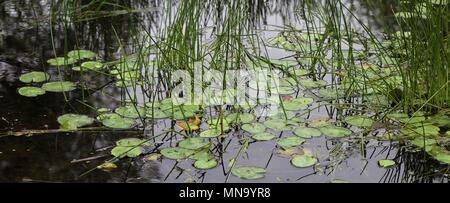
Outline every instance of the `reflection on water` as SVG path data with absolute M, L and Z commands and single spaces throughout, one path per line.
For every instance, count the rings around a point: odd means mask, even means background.
M 17 77 L 25 70 L 46 70 L 53 77 L 57 77 L 57 70 L 48 70 L 45 61 L 68 50 L 82 48 L 95 51 L 105 60 L 116 59 L 119 53 L 120 43 L 130 46 L 142 30 L 134 30 L 138 27 L 153 33 L 160 28 L 162 10 L 114 16 L 78 22 L 73 26 L 65 27 L 59 19 L 55 19 L 55 26 L 50 30 L 51 25 L 49 21 L 52 1 L 46 0 L 35 1 L 7 0 L 0 2 L 0 132 L 17 131 L 28 129 L 55 129 L 59 127 L 55 119 L 60 115 L 74 112 L 96 116 L 91 108 L 114 107 L 120 105 L 120 99 L 123 92 L 117 88 L 107 88 L 100 91 L 90 90 L 85 92 L 77 91 L 68 94 L 68 102 L 62 94 L 47 94 L 38 98 L 25 98 L 17 94 Z M 97 170 L 80 177 L 82 173 L 87 171 L 109 158 L 109 150 L 116 140 L 140 135 L 136 133 L 122 132 L 79 132 L 36 135 L 31 137 L 0 137 L 0 182 L 163 182 L 183 182 L 190 179 L 207 182 L 223 182 L 225 178 L 222 167 L 217 167 L 207 173 L 189 170 L 191 163 L 187 162 L 179 164 L 172 160 L 146 161 L 142 157 L 131 160 L 125 160 L 119 163 L 119 170 L 108 172 Z M 442 177 L 426 176 L 431 171 L 440 170 L 434 167 L 436 163 L 423 157 L 421 153 L 390 147 L 380 142 L 372 142 L 364 143 L 366 147 L 363 154 L 360 149 L 361 143 L 328 141 L 324 139 L 318 139 L 304 146 L 313 149 L 320 159 L 325 161 L 326 167 L 299 169 L 290 166 L 285 158 L 273 156 L 266 150 L 274 147 L 274 142 L 252 143 L 250 149 L 239 164 L 258 165 L 267 165 L 267 176 L 260 182 L 328 182 L 334 179 L 340 179 L 352 182 L 435 182 L 445 181 Z M 263 0 L 250 0 L 247 5 L 247 13 L 252 24 L 258 27 L 270 24 L 283 25 L 297 25 L 299 22 L 294 10 L 301 7 L 305 1 Z M 377 4 L 372 1 L 348 1 L 350 6 L 356 9 L 369 25 L 381 30 L 391 18 L 392 1 L 381 0 Z M 164 6 L 165 2 L 160 0 L 152 1 L 120 1 L 133 9 L 155 8 Z M 90 88 L 101 87 L 111 82 L 108 78 L 94 74 L 84 75 L 84 80 Z M 377 166 L 377 159 L 395 159 L 399 164 L 398 168 L 392 168 L 387 171 Z M 241 144 L 234 138 L 229 144 L 230 150 L 239 150 Z M 221 12 L 213 0 L 205 4 L 213 12 Z M 313 113 L 312 117 L 323 117 L 327 114 L 321 111 Z M 222 159 L 231 160 L 235 153 L 226 153 Z M 93 157 L 93 160 L 71 163 L 71 161 Z M 230 177 L 230 182 L 244 182 L 236 177 Z M 125 53 L 131 53 L 134 47 L 126 46 Z M 66 78 L 79 78 L 77 74 L 68 74 Z M 332 148 L 336 153 L 331 157 L 327 157 Z M 87 102 L 88 106 L 84 105 L 79 101 Z M 55 7 L 60 6 L 58 0 Z

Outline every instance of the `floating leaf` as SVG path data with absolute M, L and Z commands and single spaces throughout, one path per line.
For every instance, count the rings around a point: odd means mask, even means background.
M 70 65 L 76 63 L 76 60 L 72 58 L 58 57 L 56 58 L 55 58 L 47 60 L 47 64 L 48 63 L 53 66 L 57 66 Z
M 67 56 L 74 59 L 90 59 L 95 58 L 97 54 L 91 51 L 87 50 L 74 50 L 69 52 L 68 52 Z
M 200 137 L 207 138 L 215 138 L 221 136 L 221 131 L 217 129 L 209 129 L 211 130 L 207 130 L 200 133 Z
M 204 142 L 206 141 L 202 138 L 198 138 L 196 137 L 194 138 L 189 138 L 180 142 L 178 146 L 182 148 L 193 150 L 197 150 L 198 149 L 203 148 L 209 145 L 209 142 Z
M 260 179 L 265 177 L 266 170 L 264 168 L 248 166 L 244 166 L 244 167 L 233 168 L 232 172 L 233 175 L 243 179 L 251 180 Z
M 251 123 L 255 118 L 256 117 L 252 114 L 246 113 L 234 113 L 227 116 L 226 119 L 228 123 Z
M 178 160 L 186 159 L 187 158 L 193 154 L 194 154 L 194 151 L 192 150 L 187 149 L 178 147 L 174 147 L 172 148 L 165 148 L 161 150 L 161 154 L 165 157 L 169 159 Z
M 291 129 L 288 125 L 287 121 L 285 120 L 276 119 L 272 119 L 264 122 L 264 125 L 269 128 L 278 131 L 287 131 Z
M 276 138 L 276 136 L 270 133 L 264 132 L 260 133 L 258 133 L 252 136 L 252 138 L 258 141 L 268 141 L 272 140 Z
M 19 87 L 18 93 L 23 96 L 28 97 L 35 97 L 46 94 L 45 93 L 45 90 L 41 88 L 35 87 L 21 87 L 20 89 Z
M 94 119 L 91 118 L 85 115 L 71 114 L 64 114 L 66 115 L 59 116 L 57 120 L 60 125 L 61 125 L 61 128 L 66 129 L 77 129 L 77 128 L 92 124 L 94 120 Z
M 289 148 L 285 148 L 287 149 L 282 148 L 278 148 L 274 149 L 275 156 L 276 155 L 285 158 L 290 158 L 295 155 L 304 155 L 305 153 L 303 149 L 299 147 L 291 147 Z
M 143 148 L 141 147 L 130 147 L 116 146 L 111 150 L 111 154 L 116 157 L 120 158 L 127 157 L 133 158 L 138 156 L 142 154 L 143 150 Z
M 296 155 L 292 158 L 291 163 L 296 167 L 302 168 L 309 167 L 314 165 L 319 161 L 315 157 L 307 155 Z
M 323 134 L 322 133 L 320 130 L 313 128 L 297 128 L 294 130 L 294 134 L 300 137 L 305 138 L 319 137 Z
M 124 117 L 138 119 L 136 118 L 144 117 L 146 114 L 146 109 L 142 107 L 138 106 L 128 105 L 127 106 L 123 106 L 116 109 L 115 108 L 115 113 L 116 113 Z
M 336 138 L 340 138 L 345 137 L 353 133 L 351 130 L 341 127 L 334 126 L 330 126 L 328 127 L 324 127 L 320 128 L 320 131 L 325 135 L 329 137 Z
M 97 119 L 97 120 L 101 122 L 106 119 L 113 119 L 122 118 L 119 114 L 113 113 L 103 113 L 105 114 L 101 114 L 95 118 Z
M 449 164 L 450 164 L 450 154 L 446 153 L 441 153 L 437 154 L 436 156 L 434 156 L 436 160 L 437 160 L 444 163 Z
M 282 111 L 280 112 L 272 113 L 267 117 L 271 118 L 275 120 L 289 120 L 295 117 L 296 116 L 294 112 L 290 111 Z
M 136 121 L 135 120 L 130 118 L 116 117 L 115 116 L 113 117 L 102 119 L 102 124 L 106 126 L 107 127 L 115 129 L 128 129 L 132 128 L 136 125 Z
M 126 138 L 124 139 L 118 140 L 116 143 L 117 146 L 127 147 L 144 146 L 149 146 L 152 144 L 148 141 L 136 138 Z
M 194 162 L 194 166 L 195 168 L 204 170 L 211 169 L 217 166 L 218 164 L 217 160 L 216 159 L 212 159 L 208 160 L 202 159 L 203 160 L 198 160 Z
M 379 160 L 378 163 L 379 166 L 386 168 L 393 166 L 396 164 L 395 161 L 391 160 Z
M 440 129 L 439 127 L 430 124 L 419 127 L 413 128 L 406 127 L 408 128 L 399 129 L 404 135 L 409 136 L 421 135 L 424 136 L 430 136 L 439 135 Z
M 423 148 L 426 146 L 429 146 L 437 144 L 437 141 L 434 139 L 419 137 L 411 141 L 411 145 L 412 144 L 418 147 Z
M 45 91 L 52 92 L 66 92 L 71 91 L 75 89 L 76 89 L 76 87 L 74 83 L 67 81 L 59 81 L 57 82 L 53 82 L 45 83 L 42 87 Z
M 345 118 L 345 122 L 346 122 L 351 125 L 359 127 L 371 127 L 373 124 L 373 120 L 365 116 L 349 116 Z
M 81 64 L 81 67 L 88 70 L 100 70 L 102 69 L 104 65 L 100 62 L 94 61 L 87 61 L 89 62 L 85 62 Z
M 214 158 L 214 155 L 210 153 L 208 149 L 204 150 L 202 150 L 198 152 L 195 153 L 189 157 L 190 159 L 197 160 L 209 160 Z
M 295 136 L 290 136 L 292 137 L 287 137 L 279 139 L 277 143 L 278 145 L 279 146 L 285 149 L 287 148 L 294 147 L 301 145 L 306 141 L 305 139 Z
M 168 115 L 160 109 L 158 108 L 154 108 L 152 109 L 147 109 L 146 112 L 146 116 L 147 118 L 158 119 L 162 119 L 167 118 L 170 116 Z
M 241 128 L 246 131 L 252 134 L 254 134 L 263 133 L 266 129 L 266 128 L 263 124 L 259 123 L 253 123 L 251 124 L 246 124 L 242 125 L 242 127 Z
M 43 82 L 48 80 L 50 76 L 47 73 L 41 72 L 32 71 L 32 72 L 27 73 L 20 76 L 19 80 L 24 83 L 38 83 Z

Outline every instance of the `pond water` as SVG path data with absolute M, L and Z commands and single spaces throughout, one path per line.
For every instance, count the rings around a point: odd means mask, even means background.
M 336 182 L 447 182 L 448 166 L 440 163 L 422 151 L 398 141 L 388 141 L 380 139 L 385 130 L 383 126 L 370 131 L 349 125 L 342 126 L 353 131 L 351 136 L 337 139 L 327 136 L 308 139 L 298 147 L 297 155 L 304 154 L 316 158 L 318 162 L 309 167 L 299 168 L 292 165 L 291 158 L 277 155 L 279 138 L 298 137 L 293 133 L 297 128 L 326 125 L 335 120 L 338 114 L 350 115 L 358 111 L 343 110 L 318 100 L 317 94 L 311 94 L 311 90 L 299 88 L 287 99 L 311 97 L 316 101 L 308 105 L 307 109 L 295 111 L 296 115 L 305 119 L 299 126 L 283 132 L 267 129 L 277 139 L 261 142 L 255 141 L 249 133 L 241 129 L 239 125 L 232 125 L 227 137 L 207 139 L 213 144 L 212 151 L 218 163 L 216 167 L 208 170 L 200 170 L 193 167 L 194 160 L 171 160 L 161 155 L 161 149 L 174 147 L 185 138 L 167 129 L 176 129 L 180 119 L 150 119 L 134 128 L 123 130 L 104 128 L 98 120 L 89 128 L 78 131 L 59 131 L 58 117 L 65 114 L 81 114 L 94 118 L 98 116 L 96 109 L 102 108 L 115 109 L 124 105 L 131 98 L 135 99 L 138 105 L 144 106 L 144 100 L 149 99 L 141 88 L 122 88 L 115 85 L 117 78 L 96 71 L 81 73 L 49 65 L 46 61 L 73 50 L 82 49 L 94 51 L 103 62 L 113 61 L 137 51 L 136 40 L 149 40 L 140 34 L 146 31 L 153 34 L 163 29 L 164 1 L 119 1 L 136 10 L 123 14 L 113 13 L 106 17 L 87 19 L 66 27 L 60 20 L 51 21 L 51 1 L 4 0 L 0 4 L 0 182 L 259 182 L 292 183 L 315 182 L 321 183 Z M 284 30 L 280 28 L 288 25 L 298 29 L 304 29 L 305 25 L 294 12 L 304 1 L 254 1 L 254 8 L 248 9 L 260 36 L 265 39 L 275 38 Z M 37 97 L 24 97 L 18 93 L 18 89 L 26 85 L 18 79 L 21 75 L 31 71 L 42 71 L 48 73 L 51 81 L 65 80 L 74 82 L 79 88 L 69 92 L 48 92 Z M 385 1 L 376 7 L 367 5 L 364 1 L 346 1 L 347 5 L 357 11 L 356 15 L 369 26 L 377 36 L 382 36 L 384 26 L 396 27 L 392 12 L 393 1 Z M 117 142 L 126 138 L 150 139 L 155 145 L 145 147 L 140 156 L 114 160 L 118 168 L 107 170 L 94 169 L 99 165 L 114 158 L 111 153 Z M 236 168 L 241 166 L 253 166 L 265 169 L 264 179 L 246 180 L 227 173 L 231 167 Z M 267 56 L 272 59 L 294 59 L 295 52 L 267 46 Z M 207 112 L 202 121 L 201 131 L 207 129 L 208 114 L 218 114 L 218 109 L 206 108 Z M 380 166 L 378 160 L 395 160 L 395 166 L 385 168 Z M 166 98 L 169 94 L 162 89 L 157 94 L 157 101 Z M 257 120 L 263 123 L 265 118 L 252 110 L 240 112 L 256 114 Z M 322 79 L 331 84 L 334 76 L 323 73 Z M 214 27 L 210 20 L 205 23 Z M 232 112 L 229 105 L 225 110 Z M 157 139 L 151 136 L 161 134 Z M 174 10 L 178 3 L 174 2 Z M 355 30 L 363 29 L 356 26 Z M 356 99 L 348 102 L 360 101 Z

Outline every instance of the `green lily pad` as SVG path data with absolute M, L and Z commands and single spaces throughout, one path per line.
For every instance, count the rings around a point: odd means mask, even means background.
M 244 166 L 242 167 L 235 168 L 232 170 L 232 174 L 242 179 L 253 180 L 260 179 L 265 177 L 266 170 L 264 168 L 249 166 Z
M 206 160 L 202 159 L 203 160 L 198 160 L 194 162 L 194 167 L 198 169 L 205 170 L 211 169 L 217 166 L 218 164 L 217 160 L 215 159 Z
M 258 141 L 269 141 L 274 139 L 278 136 L 276 136 L 270 133 L 264 132 L 260 133 L 258 133 L 252 136 L 252 138 Z
M 47 73 L 41 72 L 32 71 L 32 72 L 27 73 L 20 76 L 19 80 L 24 83 L 38 83 L 43 82 L 48 80 L 50 76 Z
M 165 113 L 165 112 L 158 108 L 155 108 L 151 109 L 151 108 L 146 110 L 146 116 L 147 118 L 158 119 L 162 119 L 167 118 L 170 116 Z
M 35 87 L 21 87 L 20 89 L 19 87 L 18 93 L 23 96 L 28 97 L 35 97 L 46 94 L 45 93 L 45 90 L 41 88 Z
M 234 113 L 227 116 L 226 119 L 228 123 L 251 123 L 255 118 L 256 117 L 252 114 L 246 113 Z
M 56 82 L 51 82 L 43 84 L 42 89 L 49 92 L 66 92 L 71 91 L 76 89 L 76 85 L 72 82 L 66 81 L 58 81 Z
M 194 155 L 189 156 L 190 159 L 197 160 L 197 161 L 200 160 L 210 160 L 214 158 L 214 155 L 210 153 L 208 149 L 204 150 L 202 150 L 193 154 Z
M 259 123 L 253 123 L 251 124 L 246 124 L 242 125 L 242 127 L 241 128 L 246 131 L 252 134 L 254 134 L 263 133 L 266 129 L 266 128 L 263 124 Z
M 124 117 L 138 119 L 136 118 L 144 117 L 146 114 L 146 109 L 142 107 L 138 106 L 128 105 L 127 106 L 123 106 L 116 109 L 115 108 L 115 113 L 116 113 Z
M 340 138 L 345 137 L 353 133 L 351 130 L 342 127 L 332 126 L 329 126 L 325 127 L 321 127 L 320 130 L 323 134 L 329 137 L 336 138 Z
M 291 100 L 293 101 L 287 101 L 283 102 L 283 106 L 285 110 L 291 111 L 295 111 L 306 110 L 308 108 L 308 104 L 303 103 L 296 100 Z
M 72 58 L 58 57 L 56 58 L 55 58 L 47 60 L 47 63 L 53 66 L 60 66 L 67 65 L 71 65 L 77 62 L 76 61 L 76 60 Z
M 71 114 L 64 114 L 66 115 L 59 116 L 57 120 L 59 124 L 60 124 L 62 129 L 77 129 L 77 128 L 89 125 L 93 123 L 94 119 L 89 117 L 85 115 Z
M 194 154 L 194 151 L 192 150 L 178 147 L 174 147 L 172 148 L 165 148 L 161 150 L 161 154 L 165 157 L 169 159 L 178 160 L 186 159 L 190 156 Z
M 373 124 L 373 120 L 365 116 L 349 116 L 345 118 L 345 122 L 346 122 L 351 125 L 359 127 L 371 127 Z
M 400 130 L 404 135 L 409 136 L 421 135 L 426 136 L 430 136 L 439 135 L 440 129 L 439 127 L 430 124 L 419 127 L 413 128 L 404 128 Z
M 286 120 L 275 119 L 272 119 L 264 122 L 264 125 L 268 128 L 278 131 L 288 131 L 292 129 L 288 126 L 288 124 Z
M 111 150 L 111 154 L 114 156 L 119 158 L 128 157 L 132 158 L 137 157 L 142 154 L 144 149 L 141 147 L 130 147 L 116 146 Z
M 327 82 L 323 80 L 319 80 L 315 81 L 312 79 L 305 79 L 303 80 L 299 80 L 299 84 L 306 88 L 316 88 L 327 85 Z
M 384 168 L 387 168 L 395 165 L 396 164 L 395 161 L 391 160 L 379 160 L 378 163 L 378 165 Z
M 94 61 L 87 61 L 89 62 L 85 62 L 81 64 L 81 67 L 88 70 L 100 70 L 102 69 L 104 65 L 100 62 Z
M 200 133 L 200 137 L 207 138 L 215 138 L 221 136 L 221 131 L 217 129 L 210 129 L 205 131 L 204 131 Z
M 450 154 L 444 153 L 440 153 L 438 154 L 435 156 L 434 156 L 436 160 L 437 160 L 444 163 L 449 164 L 450 164 Z
M 300 137 L 305 138 L 319 137 L 323 134 L 322 133 L 320 130 L 313 128 L 308 128 L 304 127 L 306 128 L 297 128 L 294 130 L 294 134 Z
M 301 145 L 307 140 L 304 139 L 296 136 L 292 136 L 290 137 L 286 137 L 279 139 L 277 143 L 278 145 L 279 146 L 285 149 L 287 148 L 294 147 Z
M 271 113 L 268 117 L 273 119 L 276 120 L 289 120 L 295 117 L 296 116 L 294 112 L 290 111 L 286 111 L 285 110 L 286 114 L 282 111 L 281 112 L 273 113 Z
M 203 148 L 208 145 L 209 145 L 209 142 L 204 142 L 206 141 L 202 138 L 194 137 L 196 138 L 189 138 L 180 142 L 178 146 L 182 148 L 193 150 L 197 150 L 198 149 Z
M 107 127 L 115 129 L 128 129 L 133 128 L 136 124 L 136 123 L 135 119 L 130 118 L 126 118 L 113 116 L 114 117 L 106 118 L 102 119 L 102 124 Z
M 102 122 L 107 119 L 117 119 L 122 118 L 119 114 L 113 113 L 103 113 L 105 114 L 101 114 L 95 118 L 99 121 Z
M 145 146 L 149 146 L 152 144 L 148 141 L 136 138 L 126 138 L 124 139 L 123 139 L 116 141 L 116 144 L 117 146 L 126 147 Z
M 319 160 L 315 157 L 307 155 L 296 155 L 292 158 L 291 162 L 293 166 L 300 168 L 304 168 L 309 167 L 315 165 L 318 161 Z
M 67 56 L 74 59 L 91 59 L 96 57 L 97 55 L 97 54 L 91 51 L 87 50 L 75 50 L 68 52 Z
M 437 144 L 437 141 L 435 139 L 419 137 L 411 141 L 411 145 L 412 144 L 418 147 L 423 148 L 427 146 L 431 146 Z

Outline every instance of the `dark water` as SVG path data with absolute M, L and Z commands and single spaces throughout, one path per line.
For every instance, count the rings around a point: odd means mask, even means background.
M 20 74 L 29 70 L 39 70 L 49 72 L 56 78 L 56 70 L 48 69 L 45 61 L 68 50 L 80 47 L 98 52 L 104 60 L 115 59 L 118 46 L 116 35 L 110 34 L 115 30 L 121 40 L 127 44 L 131 44 L 133 34 L 129 32 L 142 21 L 146 30 L 158 29 L 157 23 L 160 19 L 160 12 L 156 11 L 142 14 L 124 15 L 81 22 L 65 31 L 62 25 L 56 24 L 50 33 L 49 15 L 50 1 L 33 1 L 7 0 L 0 3 L 0 132 L 31 130 L 58 129 L 59 125 L 56 121 L 58 116 L 68 113 L 79 113 L 95 116 L 94 112 L 81 103 L 84 102 L 95 108 L 106 106 L 112 108 L 119 105 L 123 91 L 117 88 L 108 88 L 101 91 L 72 92 L 67 95 L 68 102 L 62 94 L 51 93 L 37 98 L 26 98 L 19 95 L 16 88 L 22 84 L 17 80 Z M 160 161 L 145 161 L 144 157 L 119 161 L 119 169 L 109 172 L 97 170 L 82 176 L 82 174 L 110 158 L 109 152 L 116 140 L 128 137 L 140 137 L 143 132 L 120 132 L 104 131 L 100 132 L 52 133 L 17 137 L 12 136 L 0 137 L 0 182 L 184 182 L 189 179 L 194 179 L 199 182 L 225 182 L 225 177 L 221 165 L 205 173 L 190 169 L 192 163 L 186 162 L 178 164 L 174 161 L 164 159 Z M 238 162 L 243 165 L 267 165 L 267 175 L 259 182 L 329 182 L 335 179 L 340 179 L 350 182 L 437 182 L 446 180 L 440 176 L 434 177 L 425 174 L 439 169 L 433 161 L 424 158 L 423 154 L 378 141 L 367 141 L 364 153 L 359 150 L 359 142 L 339 142 L 321 139 L 307 143 L 304 147 L 312 150 L 322 160 L 336 167 L 321 167 L 302 169 L 295 168 L 290 165 L 288 159 L 271 156 L 271 149 L 275 146 L 274 142 L 251 143 L 250 151 Z M 261 1 L 255 1 L 255 7 L 248 10 L 254 17 L 253 22 L 263 27 L 267 24 L 298 24 L 292 12 L 293 7 L 302 1 L 270 1 L 266 5 Z M 358 13 L 375 29 L 379 29 L 392 18 L 389 1 L 373 5 L 368 9 L 365 3 L 350 1 L 351 5 L 358 8 Z M 84 76 L 90 87 L 101 87 L 111 82 L 108 78 L 93 74 Z M 138 8 L 161 6 L 162 1 L 147 1 L 127 2 L 129 5 Z M 394 159 L 399 163 L 398 167 L 387 169 L 379 168 L 376 162 L 381 159 Z M 231 160 L 241 146 L 236 140 L 231 140 L 229 147 L 233 153 L 226 153 L 222 160 Z M 312 112 L 311 118 L 321 118 L 328 116 L 323 110 Z M 164 121 L 157 123 L 155 128 L 162 129 L 170 124 Z M 231 175 L 229 182 L 246 182 Z M 96 159 L 74 163 L 72 161 L 91 157 Z M 328 154 L 334 147 L 337 152 L 333 158 Z M 76 78 L 81 76 L 68 73 L 65 78 Z M 67 40 L 68 47 L 64 47 L 64 40 Z M 105 98 L 104 91 L 111 95 Z M 275 56 L 280 54 L 273 50 Z

